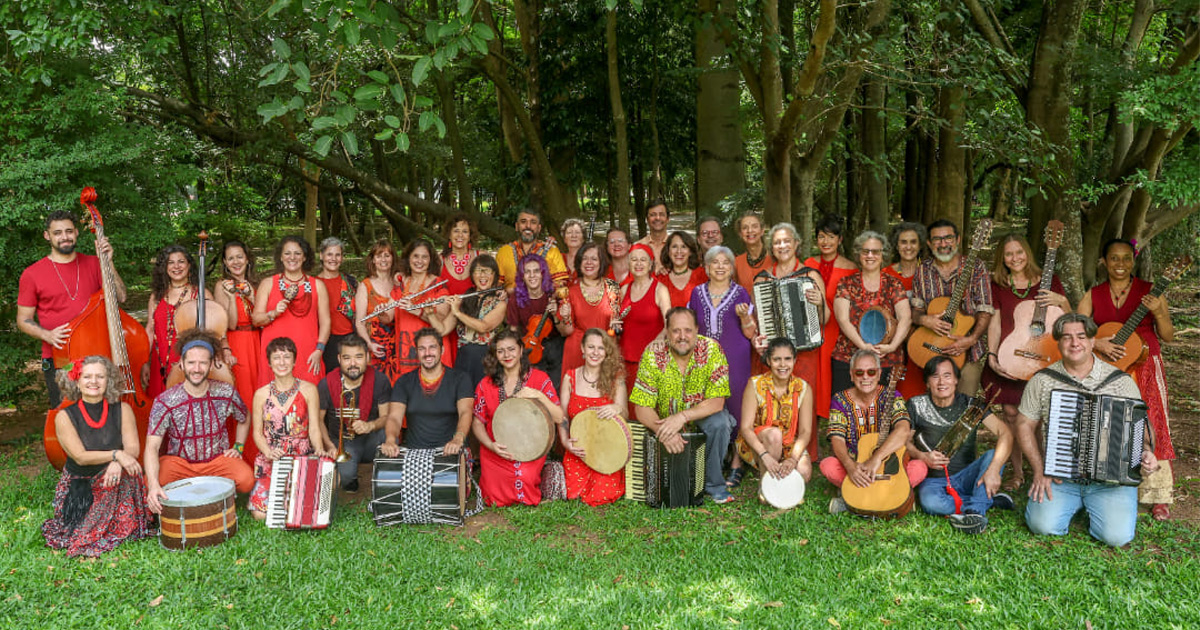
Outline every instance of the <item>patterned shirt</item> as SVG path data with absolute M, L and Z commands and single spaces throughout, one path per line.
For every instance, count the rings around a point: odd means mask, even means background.
M 755 393 L 756 401 L 755 428 L 777 427 L 782 433 L 783 446 L 788 450 L 793 446 L 799 426 L 799 415 L 802 403 L 810 388 L 805 380 L 795 376 L 789 381 L 786 394 L 782 396 L 775 395 L 772 374 L 766 373 L 751 378 L 749 386 Z
M 247 422 L 246 407 L 231 384 L 218 381 L 210 381 L 207 393 L 201 397 L 192 397 L 182 384 L 167 389 L 155 399 L 150 412 L 148 436 L 165 436 L 167 444 L 167 455 L 178 456 L 191 463 L 204 463 L 222 455 L 229 447 L 229 438 L 225 420 L 231 416 L 239 423 Z
M 872 433 L 880 433 L 879 444 L 883 443 L 893 426 L 900 422 L 907 422 L 911 424 L 906 404 L 902 396 L 894 394 L 892 405 L 892 413 L 886 418 L 879 418 L 878 408 L 881 403 L 879 396 L 884 388 L 880 388 L 876 394 L 876 399 L 868 406 L 860 406 L 848 394 L 849 390 L 838 392 L 831 401 L 827 432 L 827 437 L 831 442 L 833 437 L 840 437 L 845 440 L 850 458 L 857 458 L 857 447 L 860 436 Z
M 872 292 L 867 290 L 864 285 L 860 271 L 840 279 L 837 285 L 835 299 L 842 298 L 849 302 L 849 321 L 852 326 L 858 327 L 865 312 L 877 307 L 886 312 L 894 321 L 898 320 L 895 308 L 896 303 L 908 300 L 902 282 L 892 276 L 880 273 L 879 290 Z M 831 357 L 837 361 L 848 362 L 857 349 L 845 335 L 839 335 Z M 901 346 L 881 359 L 881 367 L 887 368 L 903 364 L 905 359 L 904 351 Z
M 942 276 L 931 257 L 922 260 L 914 276 L 911 304 L 913 308 L 925 310 L 930 302 L 939 297 L 949 297 L 953 293 L 954 285 L 967 259 L 960 256 L 959 265 L 948 278 Z M 973 316 L 977 313 L 994 313 L 990 274 L 985 264 L 976 258 L 970 281 L 960 307 L 960 313 Z M 975 362 L 986 353 L 985 336 L 981 335 L 979 339 L 971 349 L 967 361 Z
M 712 339 L 698 335 L 695 347 L 689 356 L 686 368 L 682 373 L 666 340 L 658 340 L 650 344 L 643 354 L 638 369 L 636 382 L 630 400 L 631 404 L 654 408 L 661 418 L 691 408 L 710 398 L 727 398 L 731 395 L 728 362 L 719 345 Z

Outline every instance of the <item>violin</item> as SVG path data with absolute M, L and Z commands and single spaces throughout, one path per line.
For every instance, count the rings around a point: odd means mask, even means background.
M 145 330 L 139 322 L 118 306 L 115 273 L 110 255 L 97 252 L 101 265 L 102 289 L 94 294 L 79 315 L 70 322 L 71 336 L 60 348 L 53 349 L 52 354 L 55 366 L 59 368 L 92 355 L 107 356 L 113 361 L 123 381 L 123 402 L 129 403 L 134 412 L 140 438 L 147 434 L 149 413 L 152 401 L 141 385 L 140 378 L 135 378 L 149 360 L 150 343 Z M 66 455 L 58 441 L 54 420 L 57 412 L 76 401 L 65 401 L 59 407 L 49 410 L 44 428 L 43 446 L 49 462 L 60 471 L 66 463 Z M 103 218 L 94 203 L 98 195 L 93 187 L 85 187 L 81 193 L 80 202 L 87 211 L 85 221 L 99 240 L 105 237 Z
M 208 235 L 204 230 L 198 234 L 199 241 L 198 254 L 199 273 L 198 280 L 199 289 L 197 299 L 179 305 L 176 309 L 174 316 L 175 329 L 180 333 L 193 328 L 198 328 L 212 332 L 219 338 L 224 338 L 228 328 L 228 317 L 226 311 L 214 301 L 210 301 L 206 299 L 205 281 Z M 210 379 L 226 382 L 232 384 L 234 380 L 231 368 L 219 357 L 214 355 L 209 374 Z M 171 368 L 165 384 L 168 388 L 183 382 L 185 376 L 181 367 L 178 363 Z
M 543 357 L 545 340 L 552 334 L 554 327 L 551 322 L 550 305 L 554 299 L 563 297 L 557 293 L 562 293 L 566 291 L 560 290 L 547 301 L 547 309 L 538 320 L 531 319 L 527 322 L 526 331 L 522 338 L 523 347 L 528 353 L 529 363 L 540 363 Z

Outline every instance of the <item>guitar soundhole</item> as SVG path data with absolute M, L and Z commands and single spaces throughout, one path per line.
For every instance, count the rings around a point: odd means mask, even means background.
M 1036 323 L 1031 324 L 1029 329 L 1030 331 L 1030 335 L 1034 337 L 1042 336 L 1045 332 L 1044 324 L 1034 322 Z
M 899 461 L 896 455 L 893 454 L 888 456 L 884 463 L 883 470 L 883 474 L 890 476 L 898 474 L 899 470 Z

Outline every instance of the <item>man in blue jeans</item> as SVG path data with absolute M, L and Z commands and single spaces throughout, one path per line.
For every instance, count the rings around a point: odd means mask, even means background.
M 1043 461 L 1045 437 L 1051 390 L 1059 389 L 1140 399 L 1139 389 L 1132 378 L 1115 367 L 1097 359 L 1093 352 L 1097 327 L 1090 317 L 1078 314 L 1065 314 L 1055 321 L 1052 332 L 1062 356 L 1062 360 L 1035 374 L 1027 384 L 1019 408 L 1017 440 L 1033 471 L 1026 514 L 1027 525 L 1033 533 L 1043 535 L 1066 535 L 1071 518 L 1083 507 L 1090 516 L 1089 532 L 1094 538 L 1114 547 L 1124 546 L 1134 538 L 1137 514 L 1137 487 L 1097 483 L 1083 483 L 1044 476 Z M 1152 432 L 1147 431 L 1141 462 L 1141 473 L 1150 474 L 1160 466 L 1153 453 Z
M 1013 437 L 1006 424 L 987 410 L 981 423 L 997 436 L 997 446 L 977 457 L 976 450 L 977 424 L 972 429 L 954 453 L 945 453 L 938 449 L 941 440 L 969 409 L 970 397 L 956 392 L 961 375 L 959 368 L 949 356 L 936 356 L 925 365 L 924 374 L 928 392 L 908 400 L 908 410 L 914 429 L 908 444 L 909 455 L 926 463 L 930 475 L 916 488 L 921 509 L 930 514 L 948 516 L 956 529 L 965 533 L 976 534 L 985 531 L 987 523 L 986 511 L 994 505 L 1006 509 L 1013 508 L 1012 498 L 998 491 L 1004 466 L 1013 445 Z

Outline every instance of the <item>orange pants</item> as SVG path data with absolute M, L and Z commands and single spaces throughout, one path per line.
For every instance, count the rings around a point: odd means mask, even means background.
M 193 463 L 176 456 L 160 456 L 159 484 L 164 487 L 169 483 L 183 479 L 201 476 L 214 476 L 227 478 L 235 482 L 237 493 L 249 493 L 253 488 L 255 480 L 251 466 L 240 458 L 233 458 L 221 456 L 204 463 Z

